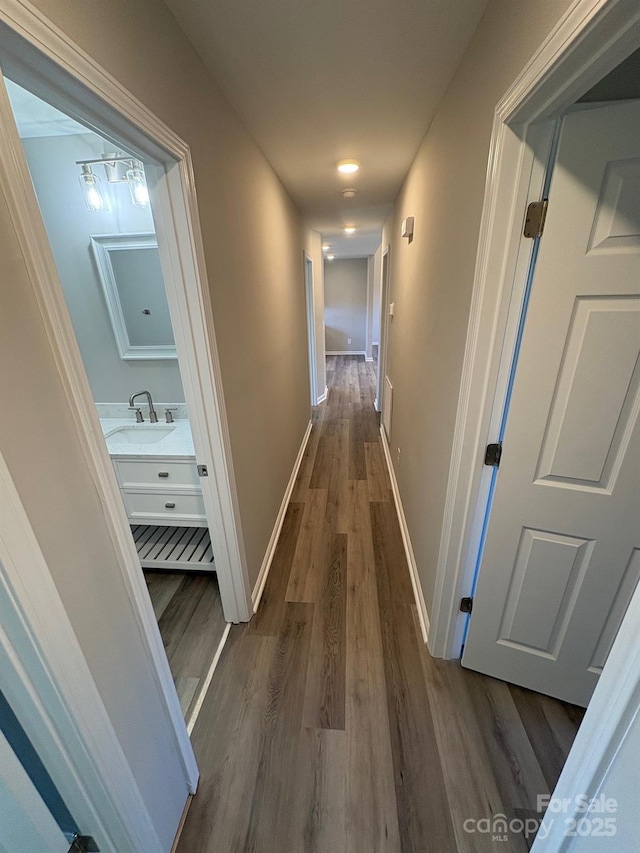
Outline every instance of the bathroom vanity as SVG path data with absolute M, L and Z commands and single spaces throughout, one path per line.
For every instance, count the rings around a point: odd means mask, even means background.
M 142 565 L 146 568 L 186 569 L 211 571 L 214 567 L 204 505 L 189 422 L 179 419 L 170 424 L 135 423 L 128 419 L 101 418 L 102 427 Z
M 112 458 L 127 514 L 132 525 L 143 523 L 160 525 L 207 526 L 206 517 L 195 459 L 158 456 L 143 459 L 120 455 Z
M 132 524 L 143 524 L 193 526 L 206 526 L 207 523 L 190 428 L 189 420 L 177 420 L 171 424 L 134 424 L 130 420 L 116 424 L 103 420 L 103 429 L 129 519 Z

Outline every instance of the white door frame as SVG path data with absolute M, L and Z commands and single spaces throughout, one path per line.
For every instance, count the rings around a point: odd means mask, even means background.
M 373 300 L 374 280 L 374 255 L 367 256 L 367 284 L 366 307 L 365 347 L 365 358 L 367 362 L 373 362 L 372 347 L 373 314 L 374 308 Z
M 508 388 L 508 368 L 514 351 L 516 326 L 527 277 L 532 241 L 521 238 L 526 203 L 540 198 L 553 120 L 563 114 L 577 99 L 640 44 L 640 10 L 636 0 L 576 0 L 496 107 L 494 118 L 473 292 L 446 499 L 428 646 L 435 657 L 460 658 L 466 617 L 459 613 L 459 598 L 470 594 L 481 544 L 486 510 L 491 488 L 491 470 L 482 464 L 486 444 L 496 439 L 496 413 L 503 411 Z
M 160 204 L 154 205 L 154 217 L 187 402 L 198 461 L 208 467 L 209 477 L 202 478 L 203 496 L 216 552 L 216 567 L 226 619 L 245 622 L 252 614 L 250 587 L 246 565 L 224 403 L 189 146 L 25 0 L 3 0 L 0 13 L 0 54 L 4 68 L 43 98 L 107 137 L 127 140 L 129 148 L 144 160 L 158 165 L 149 169 L 152 188 Z M 0 173 L 16 230 L 74 420 L 85 461 L 104 508 L 105 517 L 145 649 L 158 683 L 168 721 L 174 733 L 190 790 L 195 791 L 198 773 L 187 730 L 111 463 L 104 440 L 54 262 L 8 102 L 3 90 L 0 99 Z M 0 515 L 0 533 L 7 522 Z
M 374 404 L 375 410 L 382 413 L 384 402 L 384 392 L 387 362 L 389 318 L 390 270 L 391 248 L 388 244 L 381 255 L 381 307 L 378 352 L 376 398 Z
M 108 715 L 3 457 L 0 455 L 0 659 L 0 687 L 83 834 L 94 835 L 104 853 L 121 853 L 126 850 L 142 850 L 158 853 L 163 849 L 128 762 Z M 185 779 L 185 801 L 189 789 Z
M 303 252 L 305 296 L 307 320 L 308 348 L 311 406 L 318 406 L 316 339 L 315 324 L 314 268 L 313 261 L 310 255 L 305 251 Z

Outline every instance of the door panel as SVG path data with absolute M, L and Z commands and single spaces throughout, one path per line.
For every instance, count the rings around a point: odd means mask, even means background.
M 573 484 L 610 491 L 614 485 L 613 474 L 618 471 L 623 461 L 631 428 L 635 419 L 640 385 L 640 297 L 611 299 L 577 297 L 576 303 L 543 444 L 537 479 L 560 484 L 565 487 Z
M 522 532 L 510 585 L 507 596 L 499 634 L 500 643 L 531 652 L 535 652 L 556 659 L 563 640 L 577 594 L 589 563 L 594 543 L 583 539 L 525 528 Z
M 588 703 L 640 573 L 640 102 L 574 113 L 565 118 L 550 192 L 549 211 L 540 249 L 508 416 L 501 461 L 463 661 L 463 665 L 578 704 Z

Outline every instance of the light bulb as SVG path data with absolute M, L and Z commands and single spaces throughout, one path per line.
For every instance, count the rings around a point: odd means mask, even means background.
M 82 167 L 82 174 L 78 177 L 82 188 L 86 206 L 92 212 L 99 212 L 108 210 L 107 204 L 100 191 L 99 186 L 99 178 L 92 171 L 91 166 L 84 164 Z
M 129 187 L 132 203 L 138 207 L 146 207 L 149 203 L 149 195 L 142 163 L 136 159 L 133 163 L 133 167 L 126 172 L 126 178 Z
M 345 226 L 344 229 L 345 234 L 350 235 L 354 234 L 356 231 L 356 227 L 354 226 Z
M 352 174 L 359 171 L 360 167 L 359 163 L 354 160 L 344 160 L 338 162 L 336 166 L 339 172 L 343 174 Z
M 148 189 L 146 185 L 136 184 L 133 191 L 135 196 L 136 201 L 139 205 L 144 206 L 148 205 L 149 199 Z

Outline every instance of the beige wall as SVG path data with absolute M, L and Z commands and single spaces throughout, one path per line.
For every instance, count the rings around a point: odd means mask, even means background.
M 299 213 L 162 3 L 151 0 L 116 0 L 91 6 L 91 15 L 82 0 L 36 0 L 36 6 L 184 139 L 191 146 L 239 496 L 240 511 L 251 578 L 255 581 L 309 416 L 308 380 L 302 256 L 305 236 Z M 119 571 L 100 503 L 78 446 L 76 428 L 55 367 L 15 234 L 0 195 L 0 396 L 5 414 L 0 422 L 0 452 L 4 455 L 113 723 L 166 849 L 170 848 L 186 795 L 178 758 L 162 708 L 154 675 L 142 649 L 137 626 Z
M 325 344 L 327 352 L 365 352 L 365 346 L 367 315 L 368 258 L 353 258 L 325 262 L 324 274 L 325 294 Z
M 402 449 L 396 472 L 428 610 L 432 607 L 437 562 L 473 279 L 494 107 L 567 8 L 570 0 L 492 0 L 426 135 L 383 232 L 383 246 L 391 243 L 391 301 L 395 301 L 395 315 L 389 329 L 389 351 L 387 371 L 394 386 L 393 418 L 391 432 L 392 459 L 397 459 L 396 448 Z M 407 215 L 415 216 L 415 238 L 411 244 L 400 238 L 400 223 Z

